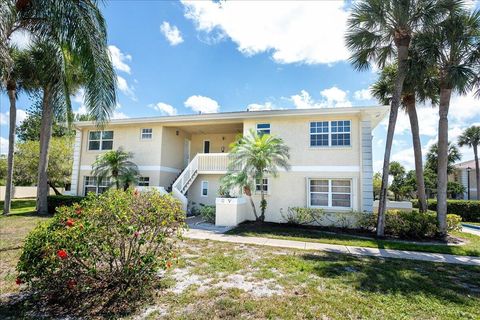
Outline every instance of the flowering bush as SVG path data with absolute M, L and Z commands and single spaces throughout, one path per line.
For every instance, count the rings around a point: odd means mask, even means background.
M 185 216 L 180 203 L 169 195 L 161 195 L 155 191 L 141 193 L 131 190 L 111 190 L 99 196 L 91 195 L 80 203 L 69 207 L 61 207 L 50 221 L 39 226 L 31 232 L 27 238 L 17 269 L 19 273 L 17 283 L 27 283 L 32 289 L 61 302 L 80 296 L 99 297 L 107 306 L 130 305 L 118 303 L 127 298 L 131 301 L 145 295 L 158 279 L 157 270 L 172 267 L 176 241 L 185 225 Z M 98 305 L 98 299 L 81 299 L 81 301 L 91 300 L 92 304 Z

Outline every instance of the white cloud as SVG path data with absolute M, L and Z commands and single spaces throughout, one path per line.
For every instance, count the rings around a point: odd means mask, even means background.
M 113 45 L 109 45 L 108 48 L 109 50 L 112 63 L 115 69 L 125 72 L 129 74 L 131 73 L 131 70 L 130 66 L 126 63 L 132 60 L 132 56 L 131 55 L 122 53 L 120 49 L 117 47 Z
M 354 92 L 354 97 L 356 100 L 363 101 L 372 100 L 373 98 L 371 94 L 369 89 L 362 89 Z
M 247 56 L 270 51 L 275 62 L 286 63 L 329 64 L 347 59 L 349 55 L 344 42 L 348 14 L 344 7 L 344 1 L 282 1 L 274 3 L 266 1 L 182 1 L 185 8 L 185 16 L 193 21 L 198 31 L 202 31 L 209 37 L 216 40 L 228 37 L 238 45 L 238 50 Z
M 166 38 L 170 44 L 170 45 L 174 46 L 179 44 L 183 42 L 184 41 L 179 30 L 176 26 L 171 26 L 168 22 L 164 21 L 160 27 L 161 32 Z
M 10 44 L 11 44 L 17 47 L 18 49 L 23 50 L 28 48 L 32 42 L 32 37 L 30 33 L 24 30 L 20 29 L 12 33 L 11 37 L 10 38 Z
M 136 98 L 133 87 L 131 87 L 128 83 L 126 79 L 118 75 L 117 76 L 117 86 L 120 91 L 130 98 L 135 101 L 137 99 Z
M 8 148 L 9 144 L 8 139 L 4 138 L 5 137 L 0 137 L 0 154 L 7 154 L 8 152 Z
M 151 107 L 156 110 L 161 112 L 161 113 L 165 115 L 172 116 L 177 115 L 177 109 L 170 105 L 162 102 L 158 102 L 160 103 L 150 105 L 150 107 Z
M 27 115 L 26 111 L 21 109 L 17 109 L 16 118 L 16 124 L 18 125 L 22 123 L 20 122 L 23 122 L 27 116 Z M 8 112 L 4 113 L 0 113 L 0 125 L 8 125 L 10 120 L 9 121 L 10 113 Z
M 253 111 L 270 110 L 275 109 L 275 108 L 271 102 L 265 102 L 264 104 L 260 104 L 254 103 L 248 105 L 246 109 L 248 110 L 246 111 Z
M 299 94 L 290 96 L 290 99 L 293 103 L 297 109 L 314 108 L 323 108 L 346 107 L 351 107 L 352 105 L 348 98 L 348 92 L 340 89 L 334 86 L 330 88 L 320 91 L 321 99 L 316 102 L 306 90 L 302 90 Z
M 216 101 L 208 97 L 206 97 L 198 95 L 193 95 L 188 98 L 184 103 L 186 107 L 191 108 L 194 112 L 207 113 L 215 113 L 219 112 L 220 107 Z

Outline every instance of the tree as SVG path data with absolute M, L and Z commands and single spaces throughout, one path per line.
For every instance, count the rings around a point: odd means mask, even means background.
M 382 186 L 380 195 L 377 228 L 377 236 L 384 237 L 386 202 L 389 172 L 390 155 L 403 85 L 407 72 L 407 65 L 408 51 L 412 38 L 426 26 L 432 26 L 439 20 L 440 12 L 434 5 L 434 0 L 405 0 L 401 1 L 395 0 L 364 0 L 353 4 L 350 17 L 347 24 L 348 29 L 346 37 L 347 47 L 353 52 L 350 59 L 354 67 L 359 70 L 369 69 L 370 63 L 375 63 L 379 68 L 383 68 L 390 59 L 395 59 L 398 66 L 393 88 L 383 167 Z
M 0 185 L 5 185 L 6 181 L 7 171 L 7 157 L 4 155 L 0 155 Z
M 464 94 L 474 87 L 480 59 L 478 52 L 480 40 L 480 11 L 476 10 L 471 13 L 458 9 L 458 4 L 463 5 L 462 2 L 453 1 L 445 2 L 441 1 L 437 6 L 443 6 L 447 3 L 448 14 L 447 18 L 440 22 L 437 27 L 425 30 L 417 39 L 425 60 L 431 59 L 438 69 L 440 89 L 438 134 L 437 203 L 437 217 L 440 237 L 445 237 L 447 233 L 447 224 L 446 220 L 447 206 L 448 154 L 449 145 L 448 140 L 448 116 L 451 96 L 453 92 Z
M 35 97 L 33 106 L 27 110 L 27 117 L 18 125 L 16 129 L 17 135 L 18 140 L 23 141 L 40 141 L 40 128 L 42 113 L 41 105 L 41 101 Z M 52 138 L 57 138 L 67 136 L 74 136 L 74 131 L 69 128 L 64 124 L 59 124 L 59 120 L 63 120 L 55 117 L 52 128 Z
M 448 143 L 447 167 L 447 174 L 452 174 L 455 169 L 454 164 L 461 160 L 461 154 L 457 146 L 451 142 Z M 429 149 L 426 156 L 426 162 L 425 167 L 431 171 L 436 172 L 438 167 L 439 149 L 437 143 L 434 143 Z
M 13 154 L 15 123 L 15 100 L 16 84 L 12 77 L 14 66 L 14 60 L 11 54 L 10 38 L 15 31 L 23 30 L 33 35 L 37 40 L 50 42 L 70 53 L 75 57 L 80 57 L 82 70 L 87 74 L 85 78 L 86 104 L 88 111 L 96 116 L 97 122 L 102 123 L 108 120 L 115 106 L 115 83 L 116 79 L 107 49 L 105 22 L 95 0 L 80 0 L 76 1 L 64 0 L 53 1 L 47 0 L 9 0 L 0 2 L 0 68 L 2 79 L 6 83 L 12 112 L 10 112 L 10 132 L 9 173 L 7 180 L 12 176 L 13 168 Z M 41 159 L 39 167 L 39 193 L 37 206 L 40 212 L 46 212 L 46 198 L 48 191 L 46 168 L 48 161 L 48 143 L 49 137 L 48 118 L 52 112 L 43 110 L 46 115 L 43 134 L 41 139 Z M 10 208 L 10 194 L 8 192 L 5 203 L 4 215 L 8 213 Z M 67 106 L 70 98 L 66 96 Z M 7 184 L 7 189 L 12 186 Z
M 381 181 L 382 177 L 380 172 L 376 172 L 373 176 L 373 185 L 374 199 L 378 199 L 379 193 L 380 195 L 381 185 Z
M 402 189 L 404 185 L 405 168 L 398 162 L 395 161 L 390 163 L 390 169 L 389 171 L 393 178 L 393 180 L 390 186 L 390 189 L 394 194 L 395 201 L 399 201 L 402 197 Z
M 58 187 L 64 187 L 70 183 L 73 160 L 73 137 L 63 137 L 61 138 L 53 138 L 51 142 L 51 150 L 49 158 L 48 173 L 49 179 L 48 183 L 54 190 Z M 35 185 L 37 181 L 40 145 L 39 141 L 23 141 L 16 144 L 16 161 L 14 173 L 14 185 Z
M 243 194 L 247 196 L 252 207 L 255 218 L 258 222 L 259 218 L 256 209 L 255 205 L 252 198 L 252 190 L 254 185 L 254 181 L 243 171 L 238 171 L 230 169 L 225 176 L 222 177 L 220 181 L 221 183 L 221 187 L 222 193 L 228 193 L 229 196 L 232 189 L 238 188 L 243 191 Z
M 458 143 L 460 147 L 464 146 L 468 146 L 473 149 L 474 153 L 475 165 L 476 180 L 477 188 L 477 199 L 480 199 L 480 172 L 478 154 L 478 146 L 480 142 L 480 126 L 471 126 L 465 130 L 459 138 Z
M 422 102 L 429 100 L 434 104 L 438 103 L 438 82 L 436 76 L 435 69 L 428 66 L 425 62 L 420 59 L 418 53 L 412 48 L 410 48 L 407 66 L 408 69 L 403 86 L 401 100 L 401 105 L 407 113 L 409 117 L 411 129 L 415 163 L 416 185 L 420 213 L 427 211 L 424 175 L 423 170 L 422 150 L 416 106 L 417 101 Z M 380 73 L 379 79 L 373 84 L 371 89 L 372 95 L 384 104 L 390 104 L 392 97 L 397 71 L 397 67 L 394 63 L 385 67 Z
M 247 134 L 235 142 L 229 154 L 230 168 L 238 169 L 246 175 L 248 181 L 252 181 L 259 180 L 260 186 L 261 204 L 260 202 L 261 213 L 257 220 L 265 221 L 265 212 L 267 204 L 265 199 L 264 182 L 263 180 L 266 175 L 273 177 L 277 177 L 279 167 L 289 171 L 290 167 L 288 162 L 289 158 L 289 147 L 285 145 L 284 141 L 280 138 L 267 134 L 258 135 L 255 130 L 250 130 Z
M 131 175 L 138 176 L 138 168 L 136 164 L 129 160 L 133 158 L 133 153 L 125 152 L 121 147 L 117 150 L 111 150 L 97 157 L 96 161 L 92 164 L 92 174 L 96 177 L 98 181 L 111 181 L 117 189 L 124 186 L 122 180 L 124 183 L 127 176 L 130 180 Z

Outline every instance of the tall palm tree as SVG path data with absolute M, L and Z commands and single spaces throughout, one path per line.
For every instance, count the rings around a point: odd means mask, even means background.
M 480 126 L 472 126 L 467 128 L 458 139 L 458 146 L 468 146 L 473 149 L 474 153 L 475 165 L 476 183 L 477 193 L 477 200 L 480 200 L 480 172 L 478 156 L 478 146 L 480 143 Z
M 447 177 L 448 155 L 448 116 L 451 97 L 453 92 L 464 94 L 471 90 L 475 83 L 480 59 L 478 51 L 480 44 L 480 11 L 469 12 L 455 7 L 450 7 L 448 17 L 435 28 L 425 31 L 418 38 L 419 47 L 422 51 L 425 59 L 431 59 L 438 69 L 440 88 L 439 113 L 438 139 L 437 200 L 437 217 L 440 237 L 445 237 L 447 233 L 446 215 L 447 211 Z
M 265 174 L 274 177 L 278 176 L 278 167 L 288 170 L 290 169 L 289 160 L 289 148 L 282 139 L 268 134 L 259 135 L 256 131 L 250 130 L 247 134 L 235 142 L 229 154 L 230 162 L 229 164 L 231 168 L 238 168 L 247 175 L 249 181 L 259 181 L 261 198 L 261 213 L 258 219 L 261 221 L 265 221 L 265 212 L 267 204 L 265 199 L 264 180 Z
M 452 174 L 455 168 L 454 165 L 457 162 L 461 160 L 462 156 L 457 146 L 454 143 L 450 142 L 448 144 L 447 167 L 447 174 Z M 429 149 L 426 155 L 426 160 L 425 169 L 431 171 L 436 172 L 438 167 L 439 157 L 439 148 L 437 143 L 434 143 Z
M 92 173 L 97 179 L 98 181 L 112 180 L 118 190 L 122 186 L 122 182 L 126 176 L 130 177 L 133 175 L 138 176 L 138 168 L 136 164 L 129 160 L 133 158 L 133 153 L 123 151 L 121 147 L 117 150 L 111 150 L 97 157 L 96 161 L 92 164 Z
M 423 167 L 421 143 L 416 105 L 417 101 L 422 103 L 429 99 L 434 104 L 438 103 L 438 83 L 434 69 L 427 66 L 424 61 L 419 60 L 417 55 L 411 48 L 408 60 L 408 71 L 403 86 L 401 100 L 401 105 L 408 114 L 411 128 L 413 148 L 414 150 L 415 168 L 417 191 L 420 212 L 427 212 L 427 205 Z M 385 67 L 380 73 L 379 79 L 373 84 L 371 89 L 372 95 L 378 99 L 382 104 L 390 104 L 397 71 L 396 64 L 392 64 Z
M 10 38 L 13 32 L 21 30 L 28 32 L 41 41 L 50 41 L 56 43 L 60 48 L 65 48 L 75 56 L 81 57 L 81 66 L 85 73 L 86 104 L 89 112 L 95 115 L 97 121 L 101 124 L 106 122 L 112 113 L 115 106 L 115 78 L 112 65 L 107 50 L 105 22 L 95 0 L 59 0 L 55 1 L 45 0 L 5 0 L 0 2 L 0 68 L 3 74 L 9 75 L 13 69 L 13 60 L 9 54 Z M 39 212 L 46 212 L 46 195 L 48 191 L 48 186 L 43 177 L 39 183 L 39 203 L 37 207 Z M 48 132 L 46 128 L 41 138 L 43 149 L 41 162 L 45 164 L 48 157 L 48 140 Z M 10 201 L 5 201 L 5 207 L 9 206 Z M 44 126 L 48 125 L 47 118 Z M 9 116 L 14 117 L 14 113 Z
M 247 196 L 252 207 L 255 218 L 258 222 L 259 218 L 256 209 L 255 205 L 252 198 L 252 190 L 254 185 L 254 181 L 247 175 L 245 171 L 241 171 L 229 170 L 226 175 L 222 177 L 220 181 L 222 189 L 230 192 L 233 188 L 238 188 L 243 191 L 243 194 Z
M 384 237 L 386 202 L 389 172 L 390 157 L 394 133 L 403 85 L 407 72 L 407 61 L 409 47 L 413 37 L 426 26 L 431 26 L 438 22 L 440 12 L 434 4 L 434 0 L 364 0 L 353 4 L 350 17 L 348 21 L 348 30 L 346 36 L 346 45 L 352 52 L 350 60 L 354 67 L 359 70 L 369 69 L 370 63 L 375 63 L 379 68 L 383 68 L 390 60 L 394 60 L 398 67 L 393 88 L 383 167 L 377 226 L 377 236 Z

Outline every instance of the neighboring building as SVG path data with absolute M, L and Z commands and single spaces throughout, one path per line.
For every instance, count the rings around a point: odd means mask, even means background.
M 463 199 L 468 199 L 468 190 L 470 190 L 470 200 L 477 200 L 477 190 L 475 164 L 475 160 L 471 160 L 461 163 L 455 164 L 455 170 L 453 174 L 449 175 L 449 181 L 454 181 L 459 183 L 463 185 L 465 189 L 465 191 L 463 195 Z
M 160 186 L 170 191 L 186 205 L 215 204 L 220 179 L 227 171 L 229 146 L 240 135 L 252 129 L 280 137 L 290 148 L 290 160 L 291 168 L 289 172 L 281 171 L 277 178 L 266 178 L 267 206 L 266 221 L 282 222 L 282 213 L 292 206 L 313 207 L 323 208 L 329 211 L 372 211 L 373 199 L 372 174 L 372 131 L 387 114 L 389 107 L 374 107 L 332 108 L 254 111 L 112 120 L 102 131 L 90 122 L 75 122 L 76 134 L 71 194 L 83 195 L 88 192 L 103 192 L 107 185 L 98 185 L 91 175 L 91 166 L 97 156 L 106 150 L 115 150 L 120 147 L 134 154 L 134 162 L 138 165 L 141 177 L 140 186 Z M 259 184 L 254 201 L 259 202 Z

